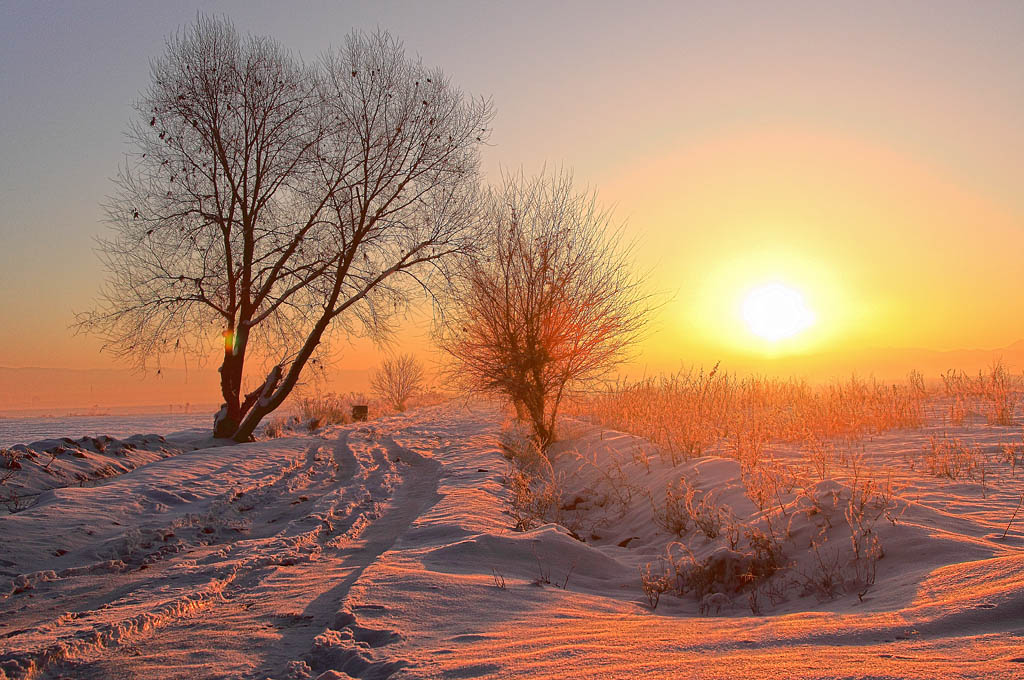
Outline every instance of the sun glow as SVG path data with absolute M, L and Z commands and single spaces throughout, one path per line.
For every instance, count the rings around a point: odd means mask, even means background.
M 704 268 L 686 273 L 688 278 L 682 281 L 677 330 L 680 340 L 707 361 L 723 360 L 734 364 L 738 361 L 772 359 L 837 351 L 863 342 L 864 328 L 872 328 L 878 312 L 875 308 L 866 306 L 854 293 L 860 278 L 860 272 L 831 253 L 820 249 L 786 247 L 780 244 L 748 242 L 733 252 L 708 252 Z M 764 226 L 765 232 L 785 233 L 771 222 Z M 845 276 L 841 280 L 836 273 L 845 270 Z
M 755 335 L 763 339 L 774 342 L 797 335 L 814 324 L 816 317 L 806 304 L 803 296 L 799 291 L 779 283 L 771 283 L 754 288 L 744 298 L 740 309 L 741 315 L 749 330 Z

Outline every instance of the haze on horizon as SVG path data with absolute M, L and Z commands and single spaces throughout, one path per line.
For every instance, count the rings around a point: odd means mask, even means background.
M 149 82 L 148 60 L 162 52 L 164 39 L 203 12 L 229 16 L 240 31 L 269 35 L 310 59 L 354 29 L 385 28 L 465 91 L 493 97 L 497 116 L 483 164 L 491 181 L 505 169 L 536 173 L 545 166 L 573 168 L 577 183 L 595 188 L 635 241 L 637 265 L 650 272 L 650 286 L 666 296 L 633 370 L 672 370 L 682 362 L 786 372 L 820 358 L 816 371 L 848 372 L 858 358 L 909 360 L 907 353 L 873 348 L 918 348 L 932 352 L 1006 348 L 1024 337 L 1024 301 L 1015 293 L 1024 236 L 1024 193 L 1020 188 L 1024 105 L 1024 6 L 1013 2 L 969 3 L 731 3 L 727 6 L 589 3 L 308 3 L 295 6 L 231 2 L 64 5 L 5 2 L 0 35 L 0 87 L 8 104 L 0 113 L 0 284 L 0 367 L 119 369 L 91 337 L 73 336 L 66 326 L 95 297 L 104 273 L 91 248 L 104 229 L 101 206 L 126 147 L 123 135 L 136 94 Z M 741 311 L 751 292 L 777 283 L 798 293 L 815 320 L 791 335 L 754 334 Z M 359 341 L 337 357 L 338 370 L 360 370 L 378 361 L 379 350 Z M 401 332 L 397 345 L 427 349 L 426 317 L 421 314 Z

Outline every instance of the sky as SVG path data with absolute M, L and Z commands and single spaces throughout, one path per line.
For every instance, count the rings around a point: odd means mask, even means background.
M 1019 294 L 1024 231 L 1024 5 L 1018 2 L 725 2 L 721 3 L 579 2 L 0 2 L 0 360 L 0 366 L 87 369 L 116 368 L 95 339 L 70 333 L 74 312 L 89 308 L 105 275 L 92 248 L 104 229 L 101 206 L 127 147 L 124 136 L 133 100 L 149 79 L 148 60 L 163 52 L 165 38 L 203 13 L 229 16 L 241 32 L 271 35 L 308 60 L 356 30 L 387 29 L 466 92 L 493 98 L 496 114 L 483 168 L 492 181 L 504 170 L 572 169 L 579 187 L 594 189 L 634 240 L 637 265 L 662 300 L 638 360 L 646 371 L 692 363 L 761 361 L 761 367 L 788 356 L 853 353 L 870 348 L 964 349 L 1005 347 L 1024 338 L 1024 296 Z M 771 342 L 758 337 L 741 316 L 744 297 L 764 285 L 782 285 L 800 295 L 815 322 L 793 337 Z M 355 369 L 376 361 L 377 351 L 362 342 L 342 353 L 338 365 Z M 423 319 L 406 327 L 401 344 L 423 345 Z

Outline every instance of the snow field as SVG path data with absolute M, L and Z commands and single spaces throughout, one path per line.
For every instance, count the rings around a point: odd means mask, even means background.
M 99 486 L 48 490 L 33 507 L 0 519 L 0 677 L 276 678 L 667 677 L 728 678 L 1015 678 L 1024 669 L 1024 531 L 1016 524 L 1001 538 L 1022 480 L 1007 471 L 992 471 L 986 483 L 938 477 L 909 462 L 924 457 L 932 430 L 897 430 L 866 440 L 859 456 L 835 463 L 835 473 L 817 480 L 799 451 L 781 447 L 771 453 L 779 466 L 778 489 L 760 496 L 740 462 L 716 453 L 682 462 L 663 457 L 645 440 L 582 423 L 571 425 L 548 470 L 528 472 L 526 492 L 512 483 L 519 469 L 507 458 L 515 433 L 501 433 L 502 413 L 490 407 L 446 405 L 368 423 L 250 444 L 192 451 L 154 461 Z M 849 507 L 860 503 L 882 550 L 870 584 L 855 555 L 856 516 L 848 520 Z M 773 534 L 780 549 L 777 566 L 757 585 L 760 614 L 752 613 L 748 574 L 762 537 Z M 1009 427 L 958 431 L 964 440 L 996 456 L 1000 442 L 1019 435 Z M 672 578 L 655 609 L 643 590 L 641 573 L 647 568 Z M 822 585 L 823 564 L 836 564 L 831 593 Z M 703 573 L 705 588 L 677 588 L 681 572 L 688 583 Z M 542 501 L 523 508 L 531 493 Z

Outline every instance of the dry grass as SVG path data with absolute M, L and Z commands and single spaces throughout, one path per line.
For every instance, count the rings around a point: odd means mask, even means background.
M 287 418 L 283 417 L 279 417 L 268 420 L 263 427 L 263 437 L 267 439 L 274 439 L 283 436 L 287 428 L 288 422 Z
M 301 421 L 307 424 L 308 429 L 312 431 L 328 425 L 352 423 L 351 412 L 352 404 L 367 404 L 365 397 L 352 393 L 345 395 L 333 393 L 324 393 L 299 397 L 296 401 L 296 407 Z
M 753 613 L 760 613 L 767 600 L 777 605 L 791 586 L 825 599 L 852 592 L 862 599 L 876 581 L 878 565 L 885 552 L 875 526 L 880 522 L 896 524 L 907 506 L 882 471 L 868 472 L 865 455 L 872 436 L 890 431 L 953 423 L 963 426 L 1003 427 L 1013 425 L 1022 389 L 1022 382 L 998 362 L 974 376 L 949 370 L 931 390 L 920 372 L 912 372 L 905 381 L 896 384 L 855 377 L 818 386 L 802 381 L 754 377 L 740 378 L 715 368 L 684 370 L 670 376 L 617 384 L 575 400 L 571 410 L 577 417 L 650 440 L 664 463 L 674 465 L 708 454 L 732 457 L 740 462 L 746 494 L 760 510 L 760 521 L 739 522 L 728 507 L 717 505 L 711 494 L 698 492 L 681 476 L 666 486 L 664 500 L 649 496 L 654 522 L 673 539 L 664 557 L 640 570 L 641 587 L 649 607 L 657 607 L 662 594 L 694 594 L 703 613 L 717 612 L 742 591 Z M 983 497 L 992 483 L 995 466 L 1005 464 L 1009 477 L 1024 460 L 1024 444 L 1002 443 L 994 453 L 944 434 L 930 437 L 921 454 L 906 461 L 911 466 L 938 477 L 979 482 Z M 793 526 L 812 526 L 809 543 L 794 544 Z M 687 545 L 720 545 L 711 555 L 697 560 Z M 786 552 L 792 559 L 807 552 L 799 568 L 787 562 Z M 795 453 L 780 460 L 771 452 L 781 449 Z
M 827 474 L 831 453 L 821 447 L 835 447 L 834 442 L 857 442 L 864 437 L 894 429 L 922 427 L 925 417 L 924 404 L 927 393 L 918 373 L 902 384 L 886 384 L 876 380 L 852 377 L 848 380 L 815 387 L 801 380 L 781 380 L 762 377 L 740 378 L 720 370 L 717 365 L 709 371 L 691 368 L 666 377 L 619 383 L 603 391 L 575 400 L 574 412 L 607 427 L 636 434 L 650 440 L 673 464 L 704 455 L 717 446 L 749 467 L 762 459 L 766 442 L 795 442 L 807 445 L 819 478 Z
M 0 485 L 4 484 L 16 471 L 22 469 L 22 466 L 19 459 L 23 456 L 20 452 L 5 448 L 0 448 Z
M 691 509 L 696 491 L 688 484 L 684 478 L 680 477 L 675 483 L 670 483 L 666 488 L 664 506 L 660 509 L 654 507 L 653 512 L 655 522 L 664 530 L 678 537 L 684 536 L 690 529 L 693 519 Z
M 5 488 L 7 481 L 11 479 L 17 471 L 23 469 L 19 459 L 21 455 L 16 451 L 0 447 L 0 504 L 4 505 L 10 513 L 14 513 L 24 508 L 27 502 L 24 497 L 13 490 Z
M 505 482 L 510 491 L 508 513 L 512 517 L 515 531 L 527 531 L 550 521 L 558 521 L 560 504 L 562 496 L 561 479 L 556 474 L 548 458 L 542 451 L 523 423 L 509 419 L 503 425 L 499 441 L 503 453 L 510 463 Z
M 352 405 L 367 405 L 369 420 L 398 412 L 391 403 L 380 399 L 371 397 L 361 392 L 337 393 L 313 389 L 308 392 L 296 395 L 289 408 L 293 415 L 276 417 L 265 421 L 261 436 L 266 439 L 277 438 L 294 431 L 315 432 L 327 426 L 348 424 L 352 422 Z M 437 405 L 449 401 L 453 398 L 453 394 L 430 388 L 422 389 L 409 397 L 403 405 L 406 410 Z
M 652 520 L 669 542 L 662 556 L 640 568 L 640 586 L 647 605 L 654 609 L 669 595 L 693 597 L 704 615 L 734 608 L 740 597 L 755 615 L 798 594 L 825 599 L 854 594 L 863 599 L 876 582 L 885 550 L 879 529 L 898 522 L 908 506 L 892 483 L 892 472 L 871 467 L 872 437 L 889 431 L 929 429 L 916 436 L 927 444 L 917 453 L 903 453 L 911 468 L 943 479 L 977 482 L 984 497 L 1002 477 L 1011 478 L 1024 458 L 1024 442 L 979 446 L 945 434 L 945 427 L 954 416 L 964 427 L 1000 428 L 1014 424 L 1022 384 L 998 363 L 974 376 L 948 371 L 932 389 L 918 371 L 896 384 L 855 377 L 822 385 L 760 377 L 739 378 L 715 368 L 685 370 L 670 376 L 617 384 L 574 400 L 570 410 L 579 419 L 648 439 L 654 446 L 576 457 L 576 466 L 597 482 L 583 493 L 610 488 L 608 498 L 591 498 L 573 507 L 606 508 L 609 499 L 622 516 L 649 502 Z M 528 529 L 544 522 L 591 521 L 593 517 L 567 517 L 559 500 L 566 482 L 527 434 L 508 426 L 503 446 L 514 464 L 508 478 L 516 529 Z M 673 474 L 662 493 L 634 483 L 626 469 L 651 471 L 653 460 L 675 468 L 687 460 L 708 455 L 726 456 L 739 460 L 744 492 L 758 508 L 757 514 L 740 519 L 729 505 L 720 503 L 718 489 L 702 491 L 682 474 Z
M 1017 467 L 1024 463 L 1024 444 L 1003 443 L 1001 447 L 1001 451 L 1004 462 L 1010 466 L 1011 470 L 1011 477 L 1015 477 Z
M 976 376 L 972 376 L 962 371 L 950 370 L 941 376 L 945 396 L 949 399 L 948 416 L 950 424 L 958 426 L 963 425 L 970 414 L 977 413 L 983 415 L 988 423 L 993 425 L 1008 426 L 1013 424 L 1014 414 L 1022 392 L 1022 377 L 1012 375 L 1001 361 L 996 361 L 986 370 L 980 370 Z

